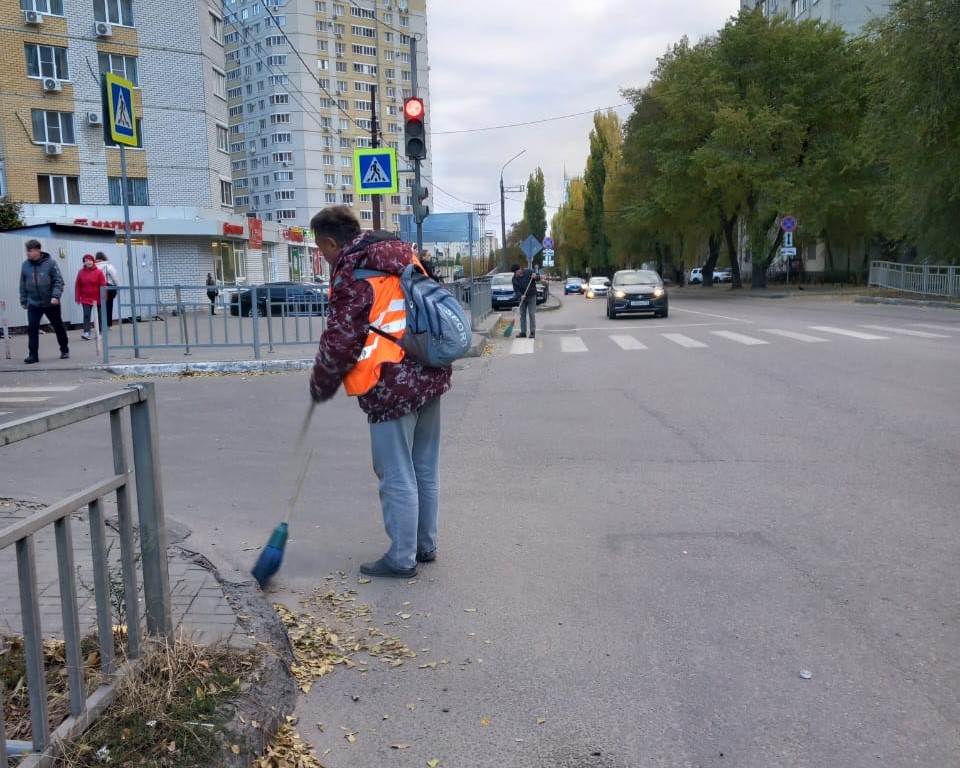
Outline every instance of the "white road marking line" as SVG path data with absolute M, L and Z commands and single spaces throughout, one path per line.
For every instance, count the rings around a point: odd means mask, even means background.
M 860 327 L 878 331 L 923 338 L 951 338 L 943 334 L 905 329 L 876 325 L 868 325 L 862 324 Z
M 627 335 L 610 335 L 609 338 L 622 349 L 626 351 L 635 350 L 644 350 L 648 348 L 645 345 L 635 338 Z
M 28 397 L 23 396 L 19 397 L 0 397 L 0 403 L 8 404 L 17 403 L 28 403 L 43 402 L 49 399 L 48 397 Z
M 810 326 L 809 328 L 812 330 L 846 336 L 864 340 L 879 340 L 888 339 L 889 337 L 865 333 L 828 326 Z
M 747 345 L 765 345 L 770 343 L 768 341 L 756 338 L 730 331 L 710 331 L 711 334 L 722 337 L 740 344 Z
M 561 352 L 568 353 L 584 352 L 588 351 L 586 343 L 578 336 L 564 336 L 560 338 L 561 344 Z
M 960 327 L 931 324 L 921 323 L 914 323 L 913 326 L 954 333 L 960 331 Z
M 525 338 L 516 338 L 511 345 L 510 354 L 530 354 L 534 352 L 534 345 L 535 339 Z
M 686 348 L 703 348 L 709 346 L 703 343 L 682 334 L 675 333 L 661 334 L 663 338 L 664 338 Z
M 26 387 L 0 387 L 0 394 L 28 392 L 69 392 L 77 389 L 79 385 L 71 386 L 48 386 Z
M 760 329 L 763 333 L 768 333 L 799 341 L 810 343 L 823 342 L 827 342 L 830 340 L 819 337 L 791 331 L 778 329 Z

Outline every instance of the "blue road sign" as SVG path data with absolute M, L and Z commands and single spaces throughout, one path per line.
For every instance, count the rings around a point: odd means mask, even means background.
M 543 248 L 548 250 L 553 249 L 554 245 L 554 241 L 552 237 L 546 236 L 542 243 Z
M 398 190 L 397 155 L 395 150 L 391 148 L 368 148 L 354 150 L 354 174 L 357 191 L 361 194 L 396 194 Z
M 139 146 L 133 96 L 134 83 L 107 72 L 105 76 L 105 83 L 107 107 L 107 128 L 111 138 L 114 142 L 128 146 Z
M 541 243 L 533 235 L 530 235 L 521 243 L 520 248 L 527 257 L 529 263 L 542 249 Z
M 788 215 L 781 218 L 781 229 L 785 232 L 793 232 L 797 227 L 798 223 L 796 218 L 792 216 Z

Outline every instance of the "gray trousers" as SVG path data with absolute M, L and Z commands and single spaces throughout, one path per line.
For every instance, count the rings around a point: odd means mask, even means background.
M 522 300 L 519 306 L 520 326 L 520 332 L 527 335 L 528 329 L 528 315 L 529 317 L 529 334 L 532 335 L 536 332 L 536 296 L 528 296 Z

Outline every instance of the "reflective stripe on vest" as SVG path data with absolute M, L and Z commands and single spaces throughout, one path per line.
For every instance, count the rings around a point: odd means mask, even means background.
M 344 388 L 347 395 L 358 396 L 368 392 L 379 382 L 381 366 L 385 363 L 397 363 L 404 359 L 404 350 L 398 345 L 373 332 L 368 332 L 362 351 L 356 363 L 344 378 Z M 400 283 L 400 278 L 396 274 L 365 278 L 374 290 L 374 301 L 368 317 L 368 322 L 395 336 L 402 336 L 406 323 L 405 301 Z

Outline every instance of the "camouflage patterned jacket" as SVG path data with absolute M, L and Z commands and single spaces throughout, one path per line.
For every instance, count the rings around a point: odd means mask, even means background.
M 343 379 L 359 358 L 366 338 L 369 313 L 373 304 L 374 292 L 368 281 L 354 278 L 353 273 L 356 268 L 373 269 L 399 275 L 411 259 L 411 248 L 389 232 L 368 230 L 340 251 L 333 274 L 341 279 L 332 283 L 327 327 L 321 337 L 310 381 L 310 391 L 313 398 L 319 401 L 329 400 L 341 386 Z M 451 387 L 452 369 L 426 367 L 412 360 L 405 359 L 398 363 L 382 365 L 379 382 L 367 393 L 358 397 L 358 402 L 371 424 L 400 418 L 445 393 Z

